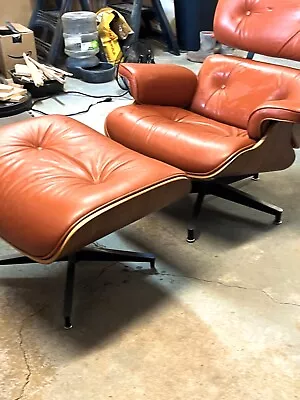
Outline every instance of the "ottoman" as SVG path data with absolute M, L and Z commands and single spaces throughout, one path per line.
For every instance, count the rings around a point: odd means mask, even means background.
M 33 119 L 0 128 L 0 236 L 21 253 L 0 260 L 1 265 L 38 262 L 45 265 L 64 260 L 68 261 L 64 309 L 65 327 L 70 329 L 75 266 L 78 261 L 86 260 L 95 261 L 148 261 L 154 270 L 154 255 L 103 249 L 84 248 L 89 244 L 165 206 L 188 193 L 190 189 L 190 182 L 186 175 L 178 169 L 128 149 L 71 118 L 53 115 Z

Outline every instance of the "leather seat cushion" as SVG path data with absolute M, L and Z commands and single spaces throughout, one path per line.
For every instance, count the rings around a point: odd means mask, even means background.
M 249 138 L 247 131 L 215 121 L 187 110 L 174 107 L 142 105 L 135 104 L 118 108 L 108 115 L 106 122 L 106 134 L 116 141 L 138 152 L 165 162 L 181 169 L 191 174 L 209 174 L 219 168 L 233 155 L 255 144 L 255 141 Z
M 144 156 L 124 147 L 73 119 L 61 116 L 50 116 L 31 119 L 31 120 L 2 127 L 0 131 L 0 236 L 15 247 L 32 257 L 47 259 L 52 256 L 72 229 L 76 228 L 76 224 L 85 225 L 85 219 L 91 221 L 79 243 L 86 245 L 94 240 L 144 216 L 148 213 L 163 207 L 189 191 L 190 186 L 189 181 L 183 172 L 173 167 Z M 104 218 L 102 211 L 107 213 L 115 208 L 119 208 L 119 216 Z M 160 192 L 151 198 L 151 191 L 159 187 Z M 93 217 L 96 213 L 101 218 L 97 220 L 97 225 L 93 224 Z

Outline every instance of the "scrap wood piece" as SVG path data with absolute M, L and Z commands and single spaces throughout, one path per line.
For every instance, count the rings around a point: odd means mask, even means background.
M 33 63 L 36 67 L 36 68 L 40 69 L 47 78 L 53 80 L 57 80 L 59 83 L 64 84 L 65 82 L 65 80 L 60 77 L 57 73 L 49 69 L 44 65 L 29 57 L 28 56 L 29 61 Z
M 51 66 L 49 65 L 45 65 L 47 68 L 52 70 L 56 72 L 61 75 L 66 76 L 72 77 L 74 75 L 71 73 L 58 68 L 51 65 Z
M 9 87 L 23 88 L 24 86 L 20 84 L 15 83 L 12 78 L 8 78 L 5 80 L 5 84 L 11 86 Z
M 23 52 L 23 57 L 25 61 L 25 62 L 29 69 L 34 83 L 36 87 L 39 87 L 44 85 L 43 73 L 37 67 L 33 62 L 29 60 L 29 57 L 24 53 Z
M 17 96 L 22 96 L 22 97 L 27 94 L 27 90 L 26 89 L 14 88 L 13 87 L 13 91 L 9 93 L 1 93 L 0 91 L 0 101 L 8 101 L 12 98 L 16 97 Z
M 13 87 L 6 84 L 0 84 L 0 93 L 6 93 L 6 94 L 11 92 L 13 91 Z
M 11 97 L 8 101 L 10 102 L 17 103 L 21 101 L 25 96 L 26 95 L 15 95 Z
M 31 73 L 29 67 L 25 64 L 16 64 L 14 68 L 15 68 L 15 73 L 19 75 L 30 76 L 31 76 Z
M 29 67 L 27 65 L 21 64 L 16 64 L 15 67 L 15 74 L 21 76 L 31 77 L 31 73 Z
M 20 80 L 21 81 L 25 83 L 32 83 L 32 80 L 31 79 L 27 77 L 21 76 L 19 77 L 18 75 L 18 77 Z M 19 86 L 23 87 L 23 85 L 19 85 Z M 17 76 L 16 74 L 15 76 Z M 16 83 L 15 85 L 17 85 Z

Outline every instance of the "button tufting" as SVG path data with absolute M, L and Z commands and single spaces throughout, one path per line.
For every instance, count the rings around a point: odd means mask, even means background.
M 247 11 L 246 14 L 248 16 L 252 15 L 251 14 L 251 11 Z
M 221 87 L 221 89 L 225 89 L 226 87 L 227 86 L 223 84 Z
M 37 150 L 42 150 L 42 147 L 37 147 Z

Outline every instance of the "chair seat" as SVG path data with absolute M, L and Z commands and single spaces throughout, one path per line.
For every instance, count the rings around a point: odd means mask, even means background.
M 33 259 L 45 263 L 52 262 L 59 256 L 78 250 L 82 247 L 168 204 L 189 191 L 190 182 L 183 172 L 173 167 L 146 157 L 126 148 L 71 118 L 60 116 L 40 117 L 0 128 L 0 236 L 15 247 Z
M 254 145 L 255 141 L 249 138 L 246 130 L 227 125 L 183 109 L 174 107 L 133 104 L 118 108 L 108 115 L 106 122 L 106 132 L 109 137 L 129 148 L 177 167 L 191 174 L 207 175 L 221 167 L 232 156 Z

